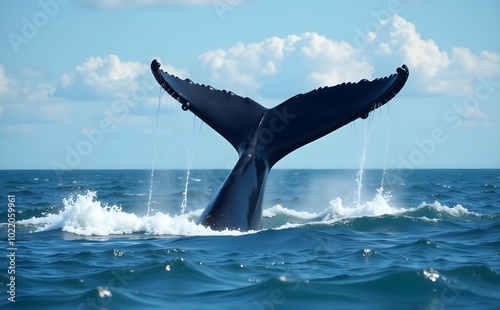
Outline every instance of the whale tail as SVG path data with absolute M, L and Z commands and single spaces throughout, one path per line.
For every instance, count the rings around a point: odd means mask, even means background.
M 202 120 L 220 134 L 237 150 L 240 155 L 244 152 L 252 138 L 257 138 L 256 149 L 260 152 L 264 152 L 270 167 L 292 151 L 329 133 L 359 118 L 366 118 L 369 112 L 383 105 L 393 98 L 402 88 L 406 83 L 409 73 L 408 68 L 404 65 L 397 69 L 396 73 L 389 76 L 371 81 L 362 80 L 357 83 L 345 83 L 331 87 L 322 87 L 304 94 L 295 95 L 274 108 L 268 109 L 247 97 L 243 98 L 229 91 L 215 89 L 211 86 L 197 84 L 188 79 L 181 79 L 161 70 L 158 60 L 154 60 L 151 64 L 151 70 L 157 81 L 171 96 L 182 104 L 183 110 L 190 110 Z
M 325 135 L 359 118 L 366 118 L 371 111 L 383 105 L 393 98 L 402 88 L 407 80 L 409 73 L 408 68 L 404 65 L 394 74 L 384 78 L 376 79 L 372 81 L 362 80 L 357 83 L 346 83 L 331 87 L 325 87 L 294 96 L 273 108 L 267 109 L 248 97 L 244 98 L 228 91 L 215 89 L 210 86 L 197 84 L 188 79 L 181 79 L 161 70 L 158 61 L 152 60 L 151 69 L 157 81 L 171 96 L 181 103 L 183 110 L 189 110 L 224 137 L 237 151 L 240 157 L 234 168 L 201 216 L 198 222 L 215 230 L 238 229 L 243 231 L 262 229 L 262 205 L 264 189 L 269 170 L 282 158 L 296 149 Z

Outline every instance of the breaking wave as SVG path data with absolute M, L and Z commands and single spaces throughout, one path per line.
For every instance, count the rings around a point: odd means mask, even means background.
M 130 212 L 125 212 L 119 205 L 109 205 L 98 200 L 96 191 L 87 191 L 86 193 L 73 195 L 63 200 L 64 207 L 56 212 L 55 210 L 20 221 L 17 224 L 29 227 L 34 232 L 58 230 L 84 236 L 103 236 L 142 233 L 149 235 L 195 236 L 202 235 L 239 235 L 244 233 L 236 230 L 214 231 L 207 227 L 196 224 L 196 220 L 202 213 L 202 209 L 191 211 L 184 214 L 175 215 L 159 212 L 149 215 L 140 216 Z M 443 205 L 437 201 L 431 204 L 421 203 L 418 207 L 400 208 L 391 205 L 391 197 L 380 188 L 372 200 L 352 206 L 344 204 L 341 198 L 336 198 L 330 201 L 329 207 L 322 212 L 296 211 L 279 204 L 263 210 L 264 229 L 283 229 L 308 225 L 332 225 L 347 219 L 366 218 L 376 218 L 389 215 L 397 217 L 406 217 L 417 218 L 424 221 L 433 221 L 444 220 L 448 217 L 472 216 L 476 217 L 481 215 L 469 211 L 459 204 L 451 207 Z

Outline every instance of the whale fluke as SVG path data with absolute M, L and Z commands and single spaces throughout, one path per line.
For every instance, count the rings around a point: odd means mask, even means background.
M 247 97 L 243 98 L 231 92 L 216 89 L 210 86 L 197 84 L 188 79 L 180 79 L 160 69 L 160 63 L 154 59 L 151 64 L 151 69 L 155 78 L 165 91 L 180 103 L 183 110 L 188 110 L 192 112 L 220 134 L 235 148 L 239 155 L 239 160 L 200 218 L 198 222 L 215 230 L 234 229 L 243 231 L 250 230 L 258 230 L 262 228 L 262 208 L 263 194 L 268 172 L 279 160 L 295 150 L 359 118 L 366 118 L 370 112 L 387 103 L 404 87 L 410 72 L 405 64 L 392 75 L 370 81 L 365 79 L 355 83 L 345 83 L 329 87 L 322 87 L 304 94 L 297 94 L 273 108 L 268 109 Z

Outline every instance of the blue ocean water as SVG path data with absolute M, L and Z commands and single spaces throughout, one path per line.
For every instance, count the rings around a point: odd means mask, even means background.
M 258 232 L 214 231 L 194 223 L 229 172 L 225 170 L 191 170 L 189 176 L 182 170 L 155 171 L 152 183 L 150 170 L 69 171 L 62 174 L 38 170 L 34 171 L 0 171 L 0 186 L 3 201 L 0 216 L 3 254 L 0 258 L 0 309 L 306 309 L 500 309 L 500 170 L 364 170 L 361 183 L 358 170 L 275 170 L 269 175 L 264 204 L 264 229 Z M 8 234 L 8 196 L 15 198 L 15 236 Z M 15 251 L 15 303 L 8 300 L 12 295 L 9 273 L 12 254 Z

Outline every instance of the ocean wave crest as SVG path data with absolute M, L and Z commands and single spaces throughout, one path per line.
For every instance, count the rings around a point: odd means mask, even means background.
M 207 227 L 196 224 L 196 219 L 203 213 L 202 209 L 190 211 L 183 214 L 172 215 L 158 211 L 154 214 L 141 216 L 128 212 L 123 211 L 120 205 L 110 205 L 102 202 L 98 199 L 95 191 L 87 191 L 86 193 L 73 195 L 63 200 L 64 207 L 57 211 L 48 212 L 18 222 L 19 225 L 34 226 L 34 232 L 53 230 L 58 230 L 84 236 L 103 236 L 142 233 L 149 235 L 173 235 L 177 236 L 214 235 L 239 235 L 244 233 L 236 230 L 214 231 Z M 364 202 L 351 205 L 345 203 L 338 197 L 330 201 L 330 205 L 323 212 L 297 211 L 279 204 L 263 210 L 264 229 L 283 229 L 301 227 L 305 225 L 336 225 L 347 220 L 370 218 L 378 219 L 381 225 L 388 226 L 391 222 L 403 218 L 409 218 L 424 222 L 432 222 L 444 220 L 448 218 L 461 218 L 478 217 L 482 215 L 472 212 L 459 204 L 449 207 L 437 201 L 431 204 L 423 202 L 418 207 L 402 208 L 394 206 L 391 202 L 391 196 L 380 188 L 372 199 Z
M 63 200 L 64 208 L 57 213 L 53 214 L 47 214 L 41 217 L 35 217 L 17 222 L 21 225 L 34 225 L 37 227 L 36 232 L 59 229 L 66 232 L 87 236 L 95 235 L 100 236 L 129 234 L 141 232 L 153 235 L 210 235 L 239 234 L 239 231 L 214 231 L 204 226 L 195 224 L 192 218 L 197 217 L 201 214 L 201 210 L 189 212 L 185 214 L 172 216 L 161 212 L 148 216 L 139 216 L 133 213 L 124 212 L 120 206 L 105 204 L 98 200 L 95 191 L 88 191 L 88 193 L 72 196 Z

